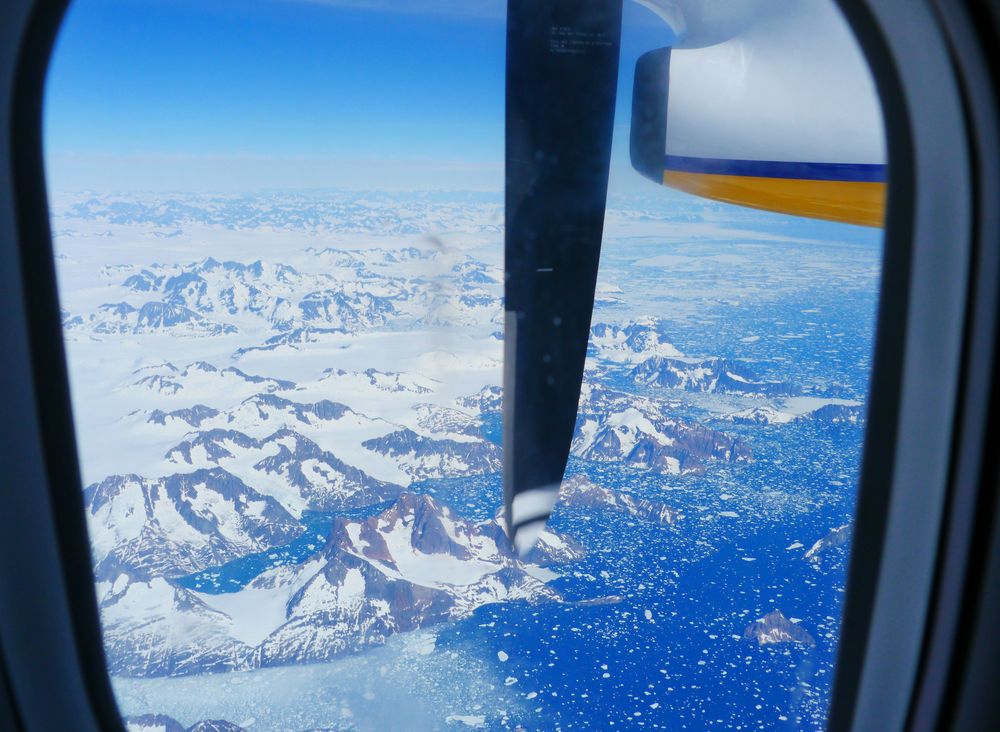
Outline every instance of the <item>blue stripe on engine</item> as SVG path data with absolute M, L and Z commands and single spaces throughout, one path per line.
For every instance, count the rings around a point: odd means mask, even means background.
M 672 155 L 665 155 L 665 170 L 691 173 L 795 179 L 864 182 L 886 182 L 886 164 L 825 163 L 769 161 L 707 158 Z

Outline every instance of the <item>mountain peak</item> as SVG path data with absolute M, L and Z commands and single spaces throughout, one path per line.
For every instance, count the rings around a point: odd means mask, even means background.
M 744 632 L 744 637 L 748 639 L 757 640 L 759 645 L 786 643 L 797 643 L 814 647 L 815 642 L 812 636 L 797 623 L 790 620 L 779 610 L 775 609 L 756 621 L 747 626 Z

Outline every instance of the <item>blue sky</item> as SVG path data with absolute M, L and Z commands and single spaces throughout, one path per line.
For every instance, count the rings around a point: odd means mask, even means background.
M 371 188 L 502 188 L 505 2 L 497 0 L 73 0 L 51 63 L 45 103 L 45 141 L 50 181 L 54 189 L 137 190 L 231 190 L 328 187 Z M 627 1 L 619 108 L 619 134 L 627 121 L 633 63 L 639 52 L 669 42 L 668 31 L 647 11 Z M 615 155 L 621 164 L 621 143 Z

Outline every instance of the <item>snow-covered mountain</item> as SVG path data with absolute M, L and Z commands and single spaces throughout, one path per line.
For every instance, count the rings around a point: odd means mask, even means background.
M 853 526 L 849 523 L 831 529 L 827 534 L 813 544 L 803 555 L 803 559 L 811 563 L 814 567 L 818 567 L 825 560 L 832 560 L 830 554 L 835 550 L 846 546 L 851 538 Z M 844 552 L 840 551 L 839 558 L 843 558 Z
M 116 568 L 125 567 L 139 576 L 176 577 L 217 565 L 245 555 L 290 542 L 302 532 L 301 526 L 276 500 L 260 493 L 224 470 L 216 468 L 152 479 L 131 475 L 111 476 L 87 488 L 84 495 L 95 563 L 99 575 L 105 564 Z
M 698 360 L 681 359 L 662 356 L 653 356 L 641 362 L 629 372 L 629 377 L 638 384 L 679 389 L 694 392 L 721 393 L 768 397 L 794 395 L 799 391 L 792 385 L 782 382 L 761 381 L 745 363 L 729 359 L 713 358 Z
M 250 589 L 269 589 L 288 593 L 287 620 L 258 647 L 260 665 L 327 659 L 344 652 L 383 642 L 392 633 L 411 630 L 466 616 L 482 604 L 505 601 L 558 601 L 560 596 L 545 584 L 551 573 L 513 558 L 506 541 L 498 541 L 500 528 L 494 521 L 477 524 L 460 518 L 428 496 L 405 493 L 385 512 L 364 521 L 336 520 L 326 547 L 316 558 L 294 572 L 275 570 L 256 579 Z
M 366 519 L 335 519 L 324 549 L 304 561 L 266 571 L 237 593 L 211 594 L 192 592 L 165 578 L 142 579 L 108 564 L 100 574 L 98 591 L 111 672 L 128 675 L 173 675 L 226 668 L 247 668 L 322 660 L 384 642 L 390 635 L 464 617 L 484 603 L 523 601 L 532 603 L 561 601 L 560 595 L 545 583 L 557 575 L 545 566 L 580 559 L 581 549 L 574 542 L 546 530 L 528 564 L 515 556 L 497 520 L 467 521 L 429 496 L 403 493 L 389 508 Z
M 110 674 L 124 676 L 151 676 L 180 675 L 244 668 L 251 648 L 234 636 L 232 617 L 211 607 L 197 594 L 163 577 L 136 578 L 126 570 L 115 571 L 109 566 L 97 576 L 97 595 L 103 630 L 106 661 Z
M 480 413 L 487 413 L 500 411 L 502 404 L 502 390 L 501 386 L 489 385 L 484 387 L 477 393 L 459 399 L 455 402 L 459 406 Z
M 421 429 L 432 435 L 462 441 L 473 441 L 482 438 L 481 421 L 466 411 L 430 404 L 422 403 L 414 406 L 416 414 L 417 423 Z
M 262 438 L 255 438 L 236 430 L 214 429 L 197 433 L 169 450 L 165 456 L 167 461 L 183 467 L 220 466 L 256 485 L 296 516 L 306 509 L 325 511 L 376 504 L 399 495 L 400 486 L 378 480 L 327 451 L 299 432 L 284 427 Z
M 306 250 L 321 263 L 326 267 L 350 269 L 354 270 L 391 265 L 419 260 L 431 260 L 435 258 L 436 251 L 429 249 L 423 249 L 411 246 L 397 248 L 375 247 L 364 249 L 347 249 L 328 247 L 318 249 L 311 247 Z
M 450 267 L 445 266 L 430 274 L 426 286 L 419 294 L 419 300 L 422 310 L 419 320 L 423 325 L 438 328 L 450 328 L 489 325 L 501 325 L 503 321 L 502 296 L 502 271 L 498 268 L 476 260 L 443 256 L 441 263 L 453 262 Z
M 653 356 L 668 357 L 679 357 L 683 354 L 666 339 L 663 333 L 664 326 L 661 320 L 652 318 L 645 318 L 620 324 L 596 323 L 591 328 L 589 351 L 592 356 L 616 362 L 637 362 Z
M 752 460 L 752 451 L 745 441 L 699 424 L 671 417 L 671 403 L 662 400 L 634 395 L 595 383 L 585 381 L 582 387 L 576 428 L 571 448 L 572 454 L 583 459 L 601 462 L 621 462 L 670 474 L 678 474 L 701 470 L 709 459 L 743 463 Z M 487 386 L 477 393 L 457 400 L 458 406 L 484 414 L 496 412 L 501 407 L 502 393 L 501 387 Z
M 470 440 L 438 439 L 423 436 L 408 428 L 404 428 L 381 437 L 368 440 L 362 443 L 365 448 L 393 460 L 397 466 L 414 480 L 442 477 L 461 477 L 499 471 L 502 466 L 499 446 L 482 438 Z
M 364 418 L 349 407 L 341 403 L 326 400 L 310 403 L 296 402 L 273 393 L 260 393 L 243 400 L 236 408 L 225 412 L 224 423 L 244 429 L 253 426 L 261 426 L 266 424 L 271 427 L 279 423 L 318 427 L 330 422 L 337 422 L 349 416 Z M 219 415 L 217 411 L 212 417 Z
M 430 394 L 439 383 L 434 379 L 411 373 L 393 372 L 384 372 L 370 368 L 363 371 L 348 371 L 341 369 L 330 369 L 326 370 L 321 380 L 341 392 L 347 393 L 361 389 L 367 390 L 372 389 L 382 392 L 389 393 L 409 392 L 415 394 Z
M 564 480 L 560 486 L 559 497 L 559 505 L 617 511 L 632 517 L 661 524 L 672 524 L 683 518 L 683 513 L 664 504 L 634 497 L 622 492 L 609 489 L 598 485 L 582 474 L 576 474 Z
M 238 348 L 234 353 L 234 358 L 240 358 L 250 354 L 266 352 L 278 353 L 292 351 L 298 351 L 312 344 L 327 343 L 341 343 L 349 338 L 349 333 L 345 328 L 323 327 L 311 325 L 305 325 L 280 332 L 267 338 L 263 342 Z
M 328 288 L 323 290 L 307 293 L 298 303 L 297 310 L 286 320 L 279 322 L 280 327 L 289 328 L 301 323 L 309 325 L 319 324 L 324 327 L 357 330 L 386 325 L 396 313 L 396 309 L 391 299 L 363 293 L 349 294 L 338 288 Z
M 147 714 L 143 715 L 127 716 L 122 719 L 127 732 L 247 732 L 244 728 L 225 720 L 202 720 L 189 727 L 183 725 L 174 718 L 162 714 Z
M 823 422 L 836 424 L 843 423 L 856 424 L 864 419 L 864 405 L 847 400 L 833 400 L 825 403 L 820 398 L 802 398 L 789 400 L 776 400 L 776 405 L 755 406 L 736 411 L 725 415 L 725 419 L 738 423 L 764 425 L 779 425 L 799 421 Z M 808 402 L 819 402 L 820 406 L 816 406 Z M 808 401 L 800 405 L 799 401 Z
M 202 422 L 202 429 L 214 428 L 239 431 L 254 437 L 264 438 L 283 428 L 294 430 L 308 437 L 325 450 L 334 452 L 347 463 L 361 467 L 370 467 L 372 462 L 357 454 L 365 451 L 360 446 L 364 440 L 382 436 L 398 429 L 399 425 L 355 411 L 345 404 L 325 399 L 316 402 L 296 401 L 274 394 L 263 393 L 249 397 L 230 409 Z
M 148 414 L 147 423 L 165 426 L 181 423 L 189 427 L 200 427 L 203 423 L 219 415 L 219 410 L 200 404 L 196 404 L 190 407 L 173 410 L 168 412 L 158 409 L 152 411 Z
M 244 728 L 225 720 L 212 719 L 200 721 L 189 727 L 185 727 L 174 718 L 161 714 L 144 714 L 146 715 L 127 716 L 123 718 L 126 732 L 247 732 Z
M 121 280 L 108 286 L 110 300 L 88 310 L 63 313 L 63 324 L 67 332 L 82 332 L 99 336 L 166 332 L 176 335 L 219 335 L 243 332 L 278 332 L 265 343 L 244 347 L 244 351 L 277 346 L 303 338 L 303 332 L 364 332 L 407 321 L 433 326 L 502 323 L 501 282 L 498 269 L 456 253 L 447 254 L 410 248 L 399 249 L 343 250 L 315 250 L 307 271 L 280 262 L 219 260 L 211 257 L 183 264 L 152 264 L 142 267 L 124 267 Z
M 145 334 L 168 331 L 176 336 L 217 336 L 236 332 L 238 327 L 208 318 L 176 301 L 148 300 L 134 305 L 126 301 L 101 304 L 92 312 L 86 314 L 68 315 L 63 319 L 63 329 L 69 333 L 84 331 L 99 335 Z
M 816 645 L 813 637 L 796 622 L 790 620 L 779 610 L 774 610 L 759 619 L 748 625 L 744 631 L 744 637 L 756 641 L 761 646 L 765 645 L 787 643 L 796 643 L 811 646 Z
M 173 402 L 199 400 L 218 402 L 221 396 L 227 400 L 245 398 L 261 393 L 271 393 L 293 390 L 296 385 L 291 381 L 248 374 L 235 367 L 219 368 L 205 361 L 198 361 L 181 368 L 169 362 L 142 367 L 133 371 L 133 378 L 125 388 L 138 395 L 144 393 L 149 397 L 164 397 Z
M 702 469 L 706 461 L 748 462 L 752 459 L 751 451 L 744 441 L 701 425 L 670 417 L 667 405 L 651 399 L 643 399 L 598 386 L 586 386 L 582 393 L 577 425 L 571 448 L 573 454 L 583 459 L 602 462 L 622 462 L 676 475 Z
M 464 410 L 419 402 L 408 412 L 401 413 L 414 427 L 367 416 L 343 404 L 326 399 L 315 402 L 298 402 L 277 393 L 256 393 L 231 408 L 224 411 L 202 405 L 166 412 L 156 409 L 145 421 L 168 428 L 163 435 L 184 435 L 164 455 L 171 465 L 198 466 L 220 465 L 272 495 L 297 514 L 305 508 L 323 510 L 374 503 L 395 496 L 397 487 L 419 479 L 457 477 L 495 472 L 501 468 L 499 447 L 482 436 L 479 419 Z M 401 374 L 371 371 L 362 373 L 334 372 L 323 377 L 319 383 L 336 382 L 336 393 L 355 398 L 366 391 L 387 399 L 428 393 L 427 381 Z M 276 474 L 285 485 L 283 492 L 263 473 Z
M 172 417 L 181 418 L 182 423 L 205 430 L 213 429 L 236 430 L 257 437 L 264 437 L 283 427 L 302 432 L 326 447 L 340 449 L 349 444 L 359 444 L 366 439 L 383 435 L 400 428 L 398 424 L 355 411 L 345 404 L 327 399 L 316 401 L 294 401 L 276 393 L 263 392 L 248 397 L 229 409 L 222 411 L 197 404 L 189 410 L 177 410 L 167 413 L 160 420 L 159 413 L 152 413 L 148 421 L 170 427 Z M 299 395 L 286 392 L 289 397 Z
M 220 262 L 210 257 L 199 262 L 182 265 L 153 265 L 125 279 L 120 287 L 133 293 L 133 301 L 148 296 L 201 315 L 227 321 L 233 329 L 240 322 L 261 322 L 276 330 L 288 330 L 296 326 L 313 325 L 324 327 L 361 329 L 383 326 L 397 313 L 393 300 L 406 296 L 402 281 L 395 278 L 369 275 L 362 286 L 357 280 L 356 271 L 342 273 L 340 278 L 333 273 L 305 274 L 288 265 L 257 260 L 249 263 L 234 261 Z

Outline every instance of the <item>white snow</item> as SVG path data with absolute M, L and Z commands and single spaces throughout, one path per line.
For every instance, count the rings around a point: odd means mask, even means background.
M 448 723 L 457 723 L 472 728 L 480 728 L 485 727 L 485 716 L 479 715 L 469 715 L 451 714 L 444 719 Z
M 210 606 L 228 615 L 232 621 L 229 631 L 233 637 L 251 646 L 258 644 L 286 621 L 287 588 L 261 589 L 245 588 L 237 592 L 217 594 L 194 593 Z

